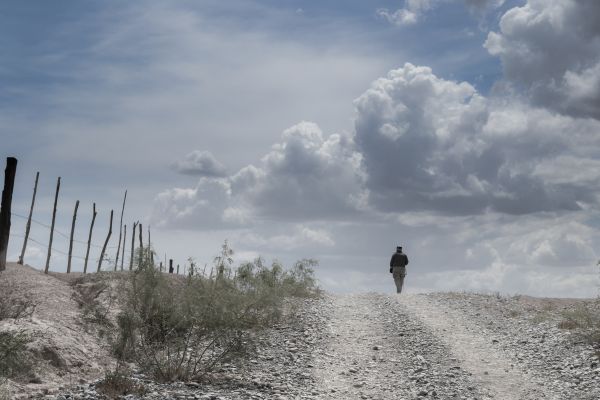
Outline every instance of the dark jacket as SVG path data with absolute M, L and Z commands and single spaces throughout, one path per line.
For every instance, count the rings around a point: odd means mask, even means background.
M 390 268 L 396 266 L 404 266 L 408 265 L 409 261 L 407 255 L 401 252 L 397 252 L 392 255 L 390 262 Z

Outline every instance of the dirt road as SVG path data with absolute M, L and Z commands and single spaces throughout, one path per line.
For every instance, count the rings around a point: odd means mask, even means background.
M 583 390 L 564 384 L 542 370 L 532 371 L 526 363 L 519 364 L 509 351 L 505 351 L 477 322 L 451 304 L 444 304 L 424 295 L 390 295 L 366 294 L 331 297 L 327 327 L 327 338 L 315 355 L 315 372 L 321 399 L 415 399 L 419 398 L 462 399 L 572 399 L 597 398 L 598 392 L 588 388 L 600 387 L 599 373 L 593 373 L 593 357 L 591 363 L 588 386 Z

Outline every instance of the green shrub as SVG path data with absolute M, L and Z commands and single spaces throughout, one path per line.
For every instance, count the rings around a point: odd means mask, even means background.
M 222 248 L 221 255 L 215 258 L 216 275 L 190 274 L 186 277 L 178 277 L 162 273 L 150 262 L 148 257 L 142 255 L 139 269 L 131 274 L 124 311 L 118 315 L 119 334 L 114 346 L 115 355 L 120 359 L 133 361 L 159 381 L 186 380 L 200 377 L 220 363 L 243 359 L 252 351 L 252 333 L 270 326 L 282 317 L 282 308 L 285 297 L 314 295 L 318 293 L 312 269 L 316 262 L 312 260 L 304 260 L 297 263 L 291 271 L 285 271 L 277 261 L 268 269 L 260 259 L 243 265 L 232 275 L 231 265 L 233 252 L 226 242 Z

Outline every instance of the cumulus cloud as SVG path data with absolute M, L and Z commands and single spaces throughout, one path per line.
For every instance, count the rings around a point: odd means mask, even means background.
M 159 194 L 155 202 L 154 219 L 165 225 L 190 227 L 196 224 L 237 226 L 249 223 L 256 218 L 273 218 L 285 220 L 338 219 L 345 215 L 359 212 L 367 206 L 368 193 L 364 188 L 361 155 L 355 151 L 352 138 L 347 135 L 335 134 L 325 137 L 317 125 L 310 122 L 302 122 L 285 130 L 282 135 L 282 141 L 274 145 L 257 166 L 249 165 L 230 176 L 222 178 L 201 178 L 195 188 L 182 189 L 178 188 L 170 189 Z
M 404 8 L 401 8 L 395 11 L 391 11 L 385 8 L 377 9 L 377 15 L 385 19 L 391 23 L 399 26 L 412 25 L 418 22 L 422 17 L 424 13 L 431 9 L 436 1 L 434 0 L 406 0 Z
M 458 215 L 483 213 L 491 210 L 511 214 L 523 214 L 541 211 L 578 210 L 581 203 L 595 202 L 595 194 L 600 188 L 589 184 L 589 178 L 560 182 L 554 179 L 545 179 L 555 157 L 562 156 L 563 166 L 574 170 L 598 157 L 598 132 L 600 125 L 597 121 L 581 120 L 555 114 L 543 109 L 531 107 L 513 98 L 508 101 L 487 98 L 481 95 L 469 83 L 449 81 L 438 77 L 429 68 L 406 64 L 401 68 L 389 72 L 387 77 L 378 79 L 355 103 L 357 111 L 355 141 L 362 156 L 367 175 L 366 184 L 375 208 L 389 212 L 426 210 Z M 563 132 L 572 132 L 566 137 Z
M 535 104 L 544 106 L 570 115 L 600 119 L 600 2 L 594 1 L 559 0 L 529 0 L 525 5 L 508 10 L 502 17 L 499 32 L 490 32 L 484 45 L 491 55 L 500 56 L 506 79 L 525 89 Z
M 353 139 L 349 135 L 333 134 L 325 138 L 319 127 L 312 122 L 302 122 L 283 131 L 282 142 L 274 145 L 269 153 L 263 157 L 258 167 L 250 166 L 241 170 L 231 177 L 231 184 L 234 195 L 243 197 L 263 216 L 285 219 L 325 219 L 336 218 L 353 213 L 365 206 L 364 200 L 367 195 L 362 184 L 364 177 L 361 169 L 362 157 L 354 148 Z
M 185 156 L 183 160 L 178 160 L 172 164 L 172 168 L 178 172 L 183 174 L 210 177 L 222 177 L 227 175 L 225 167 L 208 151 L 203 151 L 195 150 Z
M 450 2 L 452 0 L 406 0 L 404 6 L 394 11 L 386 8 L 380 8 L 376 10 L 376 14 L 390 23 L 399 26 L 406 26 L 413 25 L 421 21 L 427 13 L 441 4 Z M 471 13 L 482 17 L 488 10 L 497 8 L 503 5 L 506 0 L 464 0 L 464 4 Z

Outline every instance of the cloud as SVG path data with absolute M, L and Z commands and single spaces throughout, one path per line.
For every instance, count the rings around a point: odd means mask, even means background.
M 364 189 L 360 154 L 355 151 L 352 139 L 347 135 L 333 134 L 326 138 L 316 123 L 302 122 L 285 130 L 282 134 L 282 141 L 272 146 L 271 151 L 264 156 L 258 166 L 249 165 L 230 176 L 222 178 L 201 178 L 195 188 L 182 189 L 178 188 L 166 190 L 157 196 L 153 213 L 155 221 L 164 226 L 190 227 L 194 226 L 243 225 L 257 218 L 263 218 L 292 221 L 297 220 L 338 219 L 348 215 L 358 213 L 365 207 L 368 194 Z
M 174 162 L 171 166 L 178 172 L 183 174 L 210 177 L 222 177 L 227 175 L 225 167 L 208 151 L 200 151 L 196 150 L 186 155 L 184 159 Z
M 597 121 L 581 120 L 554 114 L 544 109 L 532 107 L 516 99 L 489 99 L 481 95 L 469 83 L 444 80 L 434 75 L 430 68 L 406 64 L 401 68 L 390 71 L 387 77 L 376 80 L 368 90 L 355 101 L 357 112 L 355 127 L 357 149 L 362 156 L 367 176 L 366 183 L 373 207 L 385 212 L 396 212 L 425 210 L 455 215 L 477 214 L 492 211 L 511 214 L 524 214 L 542 211 L 579 210 L 582 203 L 595 203 L 599 186 L 590 185 L 589 177 L 581 175 L 581 180 L 560 181 L 548 176 L 553 160 L 560 155 L 564 169 L 577 169 L 598 157 L 599 146 L 597 134 L 600 125 Z M 563 134 L 571 131 L 569 138 Z
M 302 219 L 335 219 L 356 212 L 365 206 L 364 200 L 367 195 L 361 182 L 364 178 L 361 168 L 362 156 L 354 150 L 354 144 L 350 135 L 340 134 L 333 134 L 326 138 L 316 124 L 309 122 L 302 122 L 285 130 L 282 135 L 282 142 L 274 145 L 269 153 L 263 157 L 258 167 L 251 166 L 242 169 L 231 177 L 231 185 L 234 195 L 242 197 L 256 209 L 257 213 L 265 217 L 287 220 Z
M 393 12 L 387 9 L 383 8 L 377 10 L 377 15 L 385 19 L 391 23 L 400 26 L 412 25 L 417 23 L 427 11 L 434 7 L 435 0 L 406 0 L 404 8 L 399 9 Z
M 421 21 L 427 13 L 444 3 L 449 3 L 449 0 L 405 0 L 404 7 L 393 11 L 386 8 L 380 8 L 376 10 L 376 14 L 390 23 L 397 26 L 407 26 L 414 25 Z M 504 4 L 505 0 L 464 0 L 464 4 L 471 13 L 482 17 L 488 10 L 498 8 Z
M 493 9 L 498 8 L 504 4 L 505 0 L 464 0 L 466 7 L 472 12 L 476 14 L 482 14 L 489 10 L 489 9 Z
M 326 247 L 333 247 L 335 242 L 330 233 L 324 229 L 313 228 L 300 224 L 293 227 L 291 234 L 278 234 L 270 236 L 264 236 L 256 233 L 250 232 L 241 235 L 237 240 L 241 245 L 251 248 L 257 248 L 270 251 L 290 251 L 295 250 L 309 246 Z
M 529 0 L 525 5 L 508 10 L 502 17 L 500 23 L 500 32 L 490 32 L 484 45 L 490 54 L 500 57 L 506 79 L 527 91 L 534 104 L 544 106 L 568 115 L 600 119 L 600 2 L 594 1 L 557 0 L 550 1 L 537 0 Z

